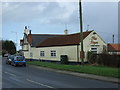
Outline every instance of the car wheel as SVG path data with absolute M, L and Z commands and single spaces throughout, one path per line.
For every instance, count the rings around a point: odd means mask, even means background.
M 15 67 L 18 65 L 14 64 Z
M 24 67 L 26 67 L 26 64 L 24 64 Z

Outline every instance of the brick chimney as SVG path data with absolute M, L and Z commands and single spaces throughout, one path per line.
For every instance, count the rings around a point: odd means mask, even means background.
M 28 31 L 27 26 L 25 26 L 24 33 L 24 34 L 28 35 Z
M 29 34 L 31 34 L 31 30 L 29 30 Z

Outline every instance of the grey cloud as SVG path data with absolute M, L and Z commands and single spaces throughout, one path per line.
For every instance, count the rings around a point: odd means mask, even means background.
M 8 7 L 4 8 L 3 9 L 3 23 L 6 22 L 4 23 L 8 22 L 12 22 L 10 21 L 15 22 L 19 22 L 17 23 L 22 22 L 26 22 L 31 21 L 38 18 L 39 17 L 39 13 L 43 11 L 37 6 L 41 5 L 42 6 L 40 7 L 44 9 L 44 5 L 43 4 L 33 3 L 9 3 Z M 14 7 L 17 6 L 18 5 L 18 7 Z
M 62 22 L 69 21 L 70 17 L 71 16 L 69 14 L 74 11 L 72 9 L 71 12 L 68 12 L 68 11 L 67 7 L 69 7 L 69 4 L 68 6 L 64 7 L 66 6 L 62 7 L 58 4 L 60 3 L 54 2 L 50 2 L 52 3 L 8 3 L 8 7 L 7 7 L 3 8 L 3 22 L 4 23 L 13 21 L 11 22 L 26 22 L 30 21 L 35 20 L 37 19 L 42 21 L 42 23 L 47 22 L 52 23 L 56 22 L 54 23 L 58 22 L 59 24 L 60 20 Z M 6 5 L 4 4 L 3 4 L 3 7 Z M 66 18 L 65 16 L 66 14 Z

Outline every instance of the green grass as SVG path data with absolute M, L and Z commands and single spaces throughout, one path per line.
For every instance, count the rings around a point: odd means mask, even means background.
M 84 65 L 80 66 L 82 65 L 68 65 L 58 64 L 46 62 L 32 61 L 27 61 L 27 65 L 28 64 L 39 66 L 51 68 L 55 69 L 64 70 L 76 72 L 83 73 L 91 74 L 103 76 L 111 77 L 115 77 L 120 78 L 119 72 L 117 71 L 120 71 L 120 68 L 116 68 L 101 66 Z

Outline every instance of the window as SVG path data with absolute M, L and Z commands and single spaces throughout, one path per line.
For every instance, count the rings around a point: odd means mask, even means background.
M 40 51 L 40 56 L 45 56 L 45 55 L 44 51 Z
M 54 57 L 56 56 L 56 51 L 51 51 L 51 56 Z
M 91 52 L 96 53 L 97 53 L 97 47 L 92 47 L 91 50 Z
M 97 48 L 96 47 L 92 47 L 91 50 L 93 51 L 97 51 Z

